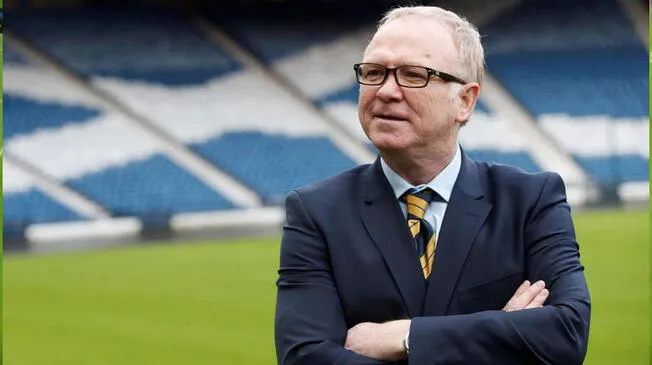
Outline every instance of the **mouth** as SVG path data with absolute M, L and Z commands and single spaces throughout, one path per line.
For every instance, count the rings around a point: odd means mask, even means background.
M 404 121 L 407 119 L 398 116 L 386 114 L 376 114 L 375 117 L 381 119 L 391 121 Z

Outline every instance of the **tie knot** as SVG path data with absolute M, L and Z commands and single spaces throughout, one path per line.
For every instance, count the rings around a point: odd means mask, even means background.
M 410 197 L 416 198 L 424 201 L 429 204 L 434 200 L 436 195 L 437 195 L 435 191 L 428 187 L 417 192 L 415 187 L 406 191 L 401 198 L 404 202 Z
M 412 189 L 405 193 L 408 195 L 411 195 L 421 199 L 429 203 L 433 200 L 436 194 L 431 188 L 427 187 L 426 188 L 421 190 L 417 192 L 413 191 L 416 189 Z
M 436 193 L 430 188 L 427 188 L 420 191 L 416 192 L 412 189 L 407 191 L 402 197 L 402 199 L 406 204 L 408 209 L 408 213 L 415 216 L 421 220 L 424 216 L 426 211 L 429 205 L 434 198 Z

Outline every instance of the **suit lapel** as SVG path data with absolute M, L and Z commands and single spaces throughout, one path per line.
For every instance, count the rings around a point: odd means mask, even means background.
M 423 309 L 426 286 L 418 262 L 409 231 L 398 202 L 395 197 L 390 185 L 383 173 L 379 158 L 363 173 L 360 188 L 362 198 L 360 209 L 362 220 L 367 231 L 383 257 L 405 302 L 410 317 L 421 316 Z
M 484 193 L 477 165 L 470 159 L 463 157 L 461 169 L 446 210 L 439 235 L 433 270 L 429 280 L 425 302 L 425 316 L 438 316 L 445 315 L 456 284 L 468 254 L 480 229 L 484 223 L 492 207 L 490 203 L 483 199 Z

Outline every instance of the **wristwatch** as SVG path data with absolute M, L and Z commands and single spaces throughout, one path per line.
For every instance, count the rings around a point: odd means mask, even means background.
M 409 347 L 409 330 L 403 340 L 403 346 L 406 353 L 407 354 L 409 355 L 410 352 Z

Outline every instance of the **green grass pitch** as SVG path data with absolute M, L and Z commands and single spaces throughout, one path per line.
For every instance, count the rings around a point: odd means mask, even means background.
M 273 322 L 276 270 L 278 255 L 278 238 L 211 243 L 175 244 L 132 247 L 42 256 L 5 256 L 4 271 L 4 360 L 7 365 L 93 364 L 120 365 L 217 364 L 259 365 L 274 363 Z M 593 302 L 593 313 L 588 365 L 647 364 L 649 348 L 649 251 L 648 212 L 591 212 L 577 215 L 575 219 Z

